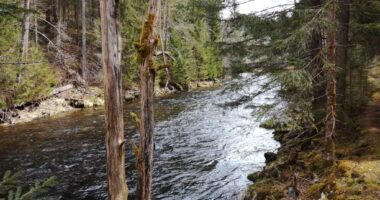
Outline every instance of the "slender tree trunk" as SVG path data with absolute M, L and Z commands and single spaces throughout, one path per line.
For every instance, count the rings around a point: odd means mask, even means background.
M 56 3 L 57 4 L 56 7 L 57 23 L 57 33 L 56 40 L 56 44 L 59 48 L 61 45 L 61 35 L 62 25 L 61 6 L 61 0 L 56 0 L 55 4 Z
M 50 22 L 51 24 L 51 6 L 50 4 L 48 8 L 46 8 L 45 13 L 45 20 L 46 22 Z M 44 31 L 46 35 L 50 35 L 50 25 L 49 23 L 45 23 L 45 31 Z
M 168 50 L 169 34 L 169 0 L 164 0 L 164 9 L 163 13 L 164 17 L 164 23 L 163 27 L 164 33 L 163 52 L 165 63 L 166 66 L 167 64 L 166 53 Z M 165 86 L 167 89 L 171 78 L 170 69 L 168 66 L 165 70 L 166 70 L 167 79 L 166 82 Z
M 335 53 L 335 34 L 334 30 L 329 30 L 327 36 L 327 63 L 325 68 L 326 86 L 327 105 L 326 111 L 325 128 L 326 156 L 325 158 L 328 164 L 332 166 L 335 164 L 335 145 L 333 140 L 333 136 L 335 131 L 336 118 L 335 120 L 336 110 L 336 76 Z M 335 23 L 335 2 L 331 2 L 329 6 L 328 11 L 328 21 Z
M 337 41 L 336 52 L 336 65 L 338 69 L 338 95 L 339 93 L 338 103 L 342 109 L 345 116 L 340 119 L 345 119 L 348 114 L 347 110 L 348 111 L 345 98 L 347 94 L 346 89 L 347 85 L 346 81 L 346 77 L 349 73 L 350 69 L 347 63 L 347 52 L 349 40 L 349 32 L 350 0 L 338 0 L 337 19 L 337 33 L 336 37 Z
M 38 47 L 38 16 L 36 13 L 34 16 L 34 26 L 35 38 L 35 42 Z M 34 0 L 34 10 L 37 11 L 37 4 L 38 0 Z
M 126 200 L 128 196 L 128 189 L 125 178 L 125 157 L 124 153 L 125 145 L 124 131 L 123 112 L 123 105 L 121 71 L 120 67 L 121 59 L 121 48 L 120 17 L 120 6 L 118 0 L 100 0 L 101 19 L 102 41 L 102 50 L 103 64 L 105 80 L 105 117 L 107 133 L 105 139 L 107 155 L 107 168 L 108 190 L 108 200 Z
M 169 13 L 170 15 L 169 10 L 169 0 L 164 0 L 164 29 L 163 27 L 164 31 L 164 50 L 167 51 L 168 49 L 168 44 L 170 36 L 169 33 Z
M 86 41 L 86 0 L 82 0 L 82 9 L 81 13 L 82 27 L 82 47 L 81 51 L 82 57 L 82 67 L 83 79 L 86 83 L 87 82 L 88 76 L 87 61 L 86 54 L 87 50 Z
M 81 17 L 82 15 L 81 14 L 82 0 L 77 0 L 75 5 L 76 5 L 75 11 L 76 10 L 75 14 L 76 32 L 77 33 L 76 36 L 77 44 L 80 45 L 81 43 L 81 35 L 80 37 L 81 29 L 80 31 Z
M 95 22 L 96 12 L 95 13 L 96 9 L 95 11 L 96 7 L 96 2 L 94 0 L 90 0 L 90 26 L 93 27 L 95 26 Z
M 152 184 L 153 158 L 154 144 L 154 90 L 154 84 L 156 72 L 156 69 L 154 65 L 154 52 L 158 41 L 155 29 L 155 24 L 156 26 L 159 0 L 150 0 L 149 3 L 148 16 L 141 33 L 140 43 L 137 47 L 139 53 L 138 58 L 140 69 L 140 89 L 141 93 L 140 102 L 141 109 L 140 116 L 140 132 L 141 136 L 140 143 L 140 148 L 138 162 L 138 199 L 145 200 L 151 200 Z
M 56 0 L 56 7 L 57 25 L 57 32 L 56 41 L 56 45 L 58 48 L 57 56 L 58 62 L 58 63 L 62 65 L 64 64 L 64 60 L 61 49 L 62 43 L 62 9 L 62 1 L 60 0 Z
M 25 11 L 27 12 L 24 12 L 23 22 L 22 37 L 22 59 L 26 59 L 28 53 L 29 43 L 30 22 L 30 15 L 29 11 Z M 24 0 L 24 9 L 30 10 L 30 0 Z

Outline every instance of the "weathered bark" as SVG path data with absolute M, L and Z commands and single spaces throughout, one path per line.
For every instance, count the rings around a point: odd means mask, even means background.
M 22 22 L 23 27 L 22 32 L 22 58 L 25 59 L 26 59 L 28 53 L 29 43 L 30 22 L 30 13 L 31 12 L 28 11 L 24 12 L 23 23 Z M 24 9 L 29 10 L 30 8 L 30 0 L 24 0 Z
M 336 76 L 335 53 L 335 30 L 328 30 L 327 39 L 327 63 L 325 67 L 326 89 L 327 102 L 326 105 L 325 134 L 326 149 L 325 154 L 326 152 L 325 158 L 328 164 L 332 166 L 335 165 L 335 144 L 333 140 L 333 136 L 335 131 L 336 118 L 335 120 L 336 110 Z M 335 22 L 335 5 L 333 1 L 329 6 L 327 15 L 329 21 L 333 23 Z
M 336 37 L 337 41 L 336 52 L 336 65 L 338 69 L 338 92 L 339 96 L 338 101 L 339 105 L 341 105 L 344 115 L 350 115 L 348 105 L 346 104 L 346 100 L 347 90 L 346 92 L 347 84 L 347 77 L 350 72 L 350 68 L 347 64 L 347 57 L 349 38 L 349 32 L 350 0 L 338 0 L 337 19 L 337 33 Z M 345 117 L 341 118 L 345 120 Z
M 156 72 L 156 68 L 154 65 L 154 51 L 158 41 L 155 29 L 154 27 L 157 21 L 157 17 L 156 17 L 158 10 L 159 0 L 150 0 L 149 3 L 148 16 L 141 33 L 140 44 L 136 45 L 139 54 L 138 59 L 140 71 L 140 92 L 141 90 L 140 103 L 141 108 L 140 117 L 140 132 L 141 136 L 140 143 L 140 148 L 138 160 L 138 199 L 147 200 L 151 200 L 152 184 L 153 158 L 154 144 L 154 90 L 154 84 Z
M 88 75 L 87 62 L 86 51 L 87 53 L 86 38 L 86 4 L 85 0 L 82 0 L 82 7 L 81 16 L 82 24 L 82 46 L 81 50 L 82 58 L 81 63 L 82 61 L 82 72 L 83 79 L 86 83 L 87 81 Z
M 120 18 L 120 6 L 118 0 L 100 0 L 101 19 L 102 41 L 102 50 L 103 64 L 105 80 L 105 117 L 107 133 L 105 139 L 107 155 L 107 168 L 108 190 L 108 196 L 110 200 L 126 200 L 128 196 L 128 190 L 125 178 L 125 157 L 124 153 L 125 145 L 124 131 L 123 112 L 123 105 L 121 71 L 120 67 L 121 59 L 121 49 Z

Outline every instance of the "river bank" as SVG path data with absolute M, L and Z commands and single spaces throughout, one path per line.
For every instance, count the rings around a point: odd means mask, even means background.
M 338 136 L 337 141 L 336 152 L 338 161 L 335 167 L 329 167 L 324 163 L 323 154 L 324 147 L 322 135 L 308 128 L 301 131 L 293 132 L 277 130 L 274 133 L 276 138 L 281 144 L 277 154 L 269 153 L 265 154 L 267 164 L 261 172 L 257 172 L 249 175 L 248 179 L 255 182 L 246 190 L 244 200 L 256 199 L 254 200 L 275 199 L 303 199 L 307 200 L 316 199 L 378 199 L 380 196 L 380 156 L 379 152 L 380 148 L 377 141 L 380 141 L 380 135 L 377 130 L 377 135 L 367 131 L 356 132 L 345 136 Z
M 103 89 L 96 87 L 76 87 L 72 85 L 67 85 L 62 87 L 54 89 L 49 97 L 35 101 L 16 106 L 14 109 L 0 110 L 0 126 L 6 126 L 29 122 L 37 119 L 54 116 L 60 114 L 80 110 L 84 108 L 93 108 L 95 109 L 104 105 L 104 96 Z M 171 94 L 185 91 L 189 91 L 200 88 L 210 88 L 218 85 L 218 81 L 198 81 L 190 83 L 186 89 L 182 88 L 164 88 L 156 87 L 155 92 L 157 97 L 164 97 Z M 128 90 L 124 91 L 124 101 L 131 101 L 139 97 L 139 93 L 138 88 Z
M 243 199 L 247 200 L 284 199 L 297 199 L 306 200 L 319 199 L 323 200 L 332 199 L 344 200 L 349 199 L 366 199 L 371 200 L 380 199 L 380 126 L 378 122 L 380 116 L 380 71 L 378 71 L 372 76 L 373 88 L 372 97 L 359 115 L 352 119 L 354 128 L 347 130 L 338 129 L 335 137 L 337 164 L 333 167 L 329 167 L 324 162 L 323 154 L 325 145 L 324 142 L 323 131 L 317 131 L 310 127 L 306 127 L 302 130 L 296 131 L 290 131 L 278 124 L 273 123 L 265 127 L 274 130 L 274 138 L 282 144 L 277 154 L 269 153 L 265 153 L 266 161 L 266 165 L 262 171 L 250 174 L 248 178 L 253 182 L 245 192 Z

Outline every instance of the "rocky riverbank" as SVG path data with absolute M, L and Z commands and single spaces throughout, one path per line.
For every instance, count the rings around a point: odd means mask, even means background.
M 70 112 L 86 108 L 96 108 L 104 105 L 104 98 L 103 89 L 96 87 L 75 87 L 72 85 L 68 85 L 54 89 L 49 97 L 35 101 L 16 106 L 14 109 L 0 110 L 0 125 L 11 125 L 33 121 L 33 120 L 56 115 L 61 113 Z M 199 81 L 189 84 L 187 88 L 162 88 L 156 87 L 155 90 L 156 96 L 163 97 L 175 93 L 185 91 L 190 91 L 199 88 L 210 88 L 218 85 L 218 83 L 214 81 Z M 138 87 L 130 90 L 125 91 L 124 96 L 125 101 L 130 101 L 139 97 Z
M 62 87 L 54 89 L 51 93 L 49 97 L 42 99 L 25 103 L 24 104 L 15 106 L 14 109 L 3 110 L 0 122 L 0 125 L 11 125 L 28 122 L 37 119 L 56 115 L 62 113 L 78 110 L 84 108 L 89 108 L 103 106 L 104 104 L 103 92 L 100 88 L 94 87 L 86 87 L 88 88 L 80 87 L 75 87 L 72 85 L 67 85 Z

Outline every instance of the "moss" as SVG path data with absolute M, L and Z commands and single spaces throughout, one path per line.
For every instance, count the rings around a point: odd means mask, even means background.
M 168 68 L 172 67 L 171 66 L 170 64 L 160 64 L 162 65 L 158 65 L 156 68 L 156 70 L 160 70 Z
M 246 199 L 251 199 L 264 200 L 269 198 L 270 199 L 279 199 L 283 197 L 282 190 L 283 189 L 279 186 L 282 185 L 273 179 L 264 179 L 250 186 L 248 190 L 246 195 Z
M 154 67 L 154 62 L 152 58 L 150 58 L 152 52 L 154 48 L 157 44 L 157 38 L 155 38 L 153 44 L 150 44 L 150 38 L 153 34 L 154 23 L 155 19 L 155 15 L 153 14 L 149 14 L 148 16 L 148 20 L 145 22 L 140 35 L 140 41 L 134 45 L 137 51 L 137 62 L 141 64 L 143 64 L 143 63 L 145 59 L 149 59 L 148 62 L 148 68 L 152 70 L 155 66 Z
M 269 129 L 274 129 L 276 131 L 287 131 L 288 129 L 288 124 L 284 122 L 282 122 L 276 119 L 272 118 L 268 120 L 267 120 L 260 124 L 261 129 L 262 128 Z
M 312 185 L 308 188 L 306 193 L 311 197 L 312 196 L 319 195 L 324 188 L 326 184 L 324 183 L 316 183 Z
M 255 172 L 250 174 L 246 177 L 251 181 L 254 182 L 263 177 L 261 172 Z
M 360 161 L 360 162 L 348 160 L 342 160 L 338 162 L 338 169 L 340 173 L 340 177 L 336 181 L 335 192 L 338 199 L 378 199 L 378 191 L 380 191 L 380 186 L 379 182 L 380 178 L 380 161 Z

